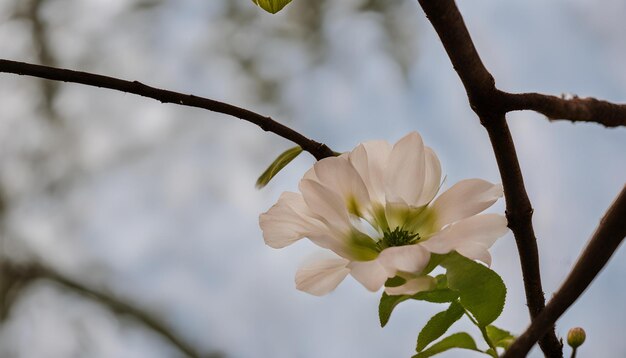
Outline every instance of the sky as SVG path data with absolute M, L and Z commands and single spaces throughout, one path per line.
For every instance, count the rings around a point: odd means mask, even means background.
M 442 306 L 417 302 L 404 303 L 395 310 L 387 327 L 380 328 L 377 311 L 380 293 L 370 293 L 350 277 L 328 296 L 314 297 L 296 290 L 293 277 L 298 267 L 316 248 L 306 240 L 279 251 L 264 245 L 257 216 L 268 209 L 284 190 L 294 191 L 301 176 L 313 164 L 313 158 L 302 154 L 263 190 L 254 189 L 255 180 L 276 155 L 293 144 L 241 120 L 98 89 L 65 84 L 54 106 L 71 123 L 78 159 L 88 170 L 61 198 L 36 195 L 19 185 L 19 164 L 11 164 L 16 190 L 26 194 L 9 223 L 31 250 L 63 272 L 106 287 L 162 315 L 172 327 L 201 349 L 217 349 L 234 358 L 259 357 L 411 357 L 419 330 Z M 323 31 L 330 44 L 325 63 L 314 67 L 304 67 L 302 53 L 262 32 L 268 22 L 285 21 L 285 15 L 263 15 L 258 33 L 240 32 L 223 17 L 225 3 L 188 0 L 166 3 L 153 16 L 124 16 L 126 1 L 72 1 L 71 8 L 54 1 L 44 12 L 52 25 L 49 38 L 61 65 L 141 81 L 148 84 L 217 99 L 264 113 L 335 150 L 345 152 L 364 140 L 384 139 L 392 143 L 415 129 L 440 157 L 447 187 L 464 178 L 480 178 L 499 183 L 498 171 L 486 133 L 468 105 L 465 92 L 431 26 L 415 2 L 401 2 L 414 23 L 415 62 L 405 74 L 384 50 L 376 15 L 347 16 L 340 4 Z M 543 2 L 478 0 L 458 2 L 477 48 L 500 89 L 514 92 L 535 91 L 558 95 L 565 93 L 624 102 L 626 88 L 625 3 L 611 0 L 600 6 L 589 0 Z M 534 214 L 545 294 L 548 299 L 566 276 L 605 211 L 624 184 L 626 176 L 626 129 L 548 120 L 528 111 L 508 115 Z M 177 354 L 157 337 L 96 305 L 44 283 L 31 287 L 0 334 L 0 347 L 15 357 L 172 357 Z M 603 357 L 626 356 L 626 342 L 620 337 L 626 326 L 625 254 L 622 247 L 577 303 L 557 323 L 557 334 L 564 336 L 570 327 L 584 326 L 588 337 L 578 354 Z M 508 287 L 507 304 L 496 325 L 520 334 L 529 323 L 514 240 L 510 233 L 494 244 L 492 268 L 503 277 Z M 43 145 L 40 138 L 48 133 L 21 120 L 34 115 L 28 97 L 34 82 L 3 74 L 0 78 L 0 104 L 8 113 L 0 118 L 0 134 L 22 133 L 12 140 Z M 219 46 L 231 40 L 242 48 L 257 47 L 265 75 L 288 72 L 280 107 L 256 101 L 248 79 Z M 0 51 L 10 59 L 32 60 L 23 24 L 0 17 Z M 449 332 L 466 330 L 480 338 L 470 325 L 460 322 Z M 451 351 L 441 357 L 471 357 L 466 351 Z M 504 213 L 502 200 L 488 211 Z

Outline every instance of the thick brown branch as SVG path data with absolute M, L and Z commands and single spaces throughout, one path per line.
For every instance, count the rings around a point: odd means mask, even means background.
M 181 338 L 174 333 L 159 320 L 149 313 L 129 304 L 109 293 L 90 288 L 55 271 L 49 268 L 45 268 L 39 265 L 33 264 L 26 266 L 19 266 L 6 262 L 0 263 L 0 274 L 10 277 L 14 280 L 25 283 L 39 279 L 45 279 L 51 281 L 83 296 L 96 301 L 118 314 L 127 315 L 134 318 L 140 323 L 161 336 L 167 341 L 186 355 L 190 357 L 220 357 L 220 354 L 202 355 L 194 348 L 189 345 Z
M 544 307 L 545 301 L 540 274 L 538 249 L 532 223 L 533 210 L 526 192 L 514 144 L 505 119 L 506 112 L 502 99 L 505 94 L 497 89 L 493 78 L 482 62 L 454 0 L 418 0 L 426 15 L 437 32 L 448 55 L 466 90 L 471 107 L 478 116 L 488 132 L 494 151 L 502 180 L 506 199 L 507 217 L 510 227 L 514 234 L 520 258 L 527 302 L 531 318 L 535 318 Z M 553 329 L 540 340 L 541 347 L 547 357 L 562 357 L 562 348 Z
M 478 54 L 462 17 L 453 0 L 440 1 L 422 0 L 418 0 L 426 15 L 440 38 L 449 57 L 455 69 L 467 91 L 471 103 L 473 107 L 476 102 L 495 91 L 495 81 L 482 62 L 481 58 Z
M 206 98 L 155 88 L 136 81 L 128 81 L 106 76 L 83 72 L 0 59 L 0 72 L 24 75 L 58 81 L 78 83 L 91 86 L 111 89 L 155 99 L 163 103 L 171 103 L 180 105 L 200 108 L 233 116 L 257 125 L 266 131 L 274 133 L 299 145 L 306 151 L 310 153 L 318 160 L 333 155 L 333 151 L 325 145 L 307 138 L 290 128 L 267 117 L 243 108 Z
M 626 104 L 616 104 L 593 98 L 582 98 L 574 97 L 570 99 L 535 93 L 528 93 L 516 94 L 504 92 L 496 89 L 494 79 L 485 67 L 476 50 L 460 13 L 452 0 L 440 1 L 418 0 L 441 39 L 446 51 L 452 62 L 467 91 L 473 110 L 489 107 L 493 110 L 508 112 L 522 110 L 531 110 L 543 114 L 553 120 L 562 119 L 574 122 L 592 122 L 601 124 L 607 127 L 626 126 Z
M 552 120 L 562 119 L 574 122 L 592 122 L 601 124 L 608 127 L 626 126 L 626 104 L 616 104 L 593 98 L 581 98 L 577 97 L 565 98 L 535 93 L 511 94 L 506 93 L 503 98 L 506 111 L 528 110 L 532 110 L 542 114 Z
M 498 165 L 505 193 L 506 213 L 509 227 L 515 235 L 517 247 L 519 252 L 526 293 L 526 297 L 531 317 L 535 317 L 541 310 L 545 304 L 540 276 L 538 249 L 532 222 L 533 209 L 526 193 L 519 163 L 509 128 L 502 114 L 501 117 L 484 121 L 488 124 L 487 129 Z
M 533 320 L 530 326 L 511 346 L 503 357 L 522 357 L 527 354 L 539 337 L 549 330 L 560 316 L 573 304 L 586 289 L 607 263 L 626 235 L 626 185 L 604 216 L 586 248 L 559 290 L 555 294 L 543 311 Z

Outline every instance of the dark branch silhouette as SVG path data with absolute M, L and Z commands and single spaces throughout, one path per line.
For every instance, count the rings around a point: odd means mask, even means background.
M 91 86 L 111 89 L 155 99 L 163 103 L 171 103 L 180 105 L 200 108 L 236 117 L 255 124 L 264 130 L 274 133 L 299 145 L 306 151 L 310 153 L 318 160 L 334 155 L 333 151 L 324 144 L 308 139 L 301 134 L 269 117 L 261 115 L 246 109 L 211 99 L 155 88 L 136 81 L 128 81 L 106 76 L 83 72 L 0 59 L 0 72 L 10 73 L 66 82 L 78 83 Z
M 615 214 L 611 220 L 606 218 L 594 239 L 563 287 L 551 302 L 549 311 L 545 310 L 545 301 L 540 275 L 538 250 L 532 222 L 533 210 L 525 188 L 514 144 L 506 120 L 506 112 L 522 110 L 533 110 L 551 119 L 565 119 L 574 122 L 594 122 L 609 127 L 626 126 L 626 105 L 612 103 L 592 98 L 563 98 L 535 93 L 513 94 L 497 89 L 494 79 L 482 62 L 454 0 L 418 0 L 421 6 L 438 34 L 447 53 L 466 90 L 471 107 L 487 131 L 494 150 L 505 192 L 507 220 L 516 240 L 521 263 L 527 302 L 532 321 L 531 327 L 514 346 L 519 348 L 506 352 L 509 357 L 523 356 L 537 340 L 545 355 L 549 357 L 562 357 L 562 346 L 555 334 L 554 322 L 575 300 L 599 272 L 624 237 L 624 209 L 621 210 L 621 228 L 614 221 L 620 214 Z M 613 238 L 620 236 L 615 230 L 622 230 L 619 241 L 600 247 L 594 246 L 596 236 L 604 237 L 613 234 Z M 603 259 L 593 262 L 594 255 Z
M 528 110 L 532 110 L 542 114 L 551 120 L 563 119 L 575 122 L 593 122 L 601 124 L 608 127 L 626 126 L 626 104 L 616 104 L 593 98 L 580 98 L 576 96 L 569 98 L 563 98 L 535 93 L 512 94 L 504 93 L 504 106 L 507 111 Z
M 421 6 L 439 36 L 448 55 L 466 90 L 472 108 L 487 131 L 492 145 L 504 187 L 506 206 L 506 214 L 510 228 L 514 234 L 520 258 L 527 303 L 531 318 L 536 317 L 546 305 L 540 275 L 537 243 L 532 224 L 533 209 L 525 189 L 523 178 L 512 137 L 505 119 L 506 111 L 501 100 L 503 93 L 496 88 L 494 79 L 483 64 L 457 7 L 453 0 L 418 0 Z M 540 345 L 547 357 L 562 357 L 562 348 L 553 328 L 540 340 Z
M 510 358 L 525 356 L 540 336 L 552 327 L 556 321 L 578 298 L 582 294 L 608 262 L 612 255 L 616 251 L 626 235 L 626 185 L 621 192 L 605 214 L 590 241 L 572 270 L 560 288 L 554 295 L 545 308 L 538 316 L 534 318 L 530 326 L 510 347 L 502 357 Z
M 169 329 L 165 324 L 151 314 L 116 297 L 115 295 L 92 288 L 69 278 L 47 267 L 42 266 L 38 264 L 20 265 L 13 264 L 6 261 L 0 263 L 0 274 L 13 283 L 22 286 L 34 281 L 42 279 L 50 281 L 82 296 L 93 300 L 103 305 L 118 314 L 130 316 L 146 327 L 155 332 L 187 356 L 195 358 L 198 357 L 217 358 L 222 356 L 218 353 L 202 354 Z

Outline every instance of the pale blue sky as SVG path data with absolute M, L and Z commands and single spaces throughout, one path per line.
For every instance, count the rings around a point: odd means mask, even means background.
M 293 277 L 298 266 L 315 249 L 306 241 L 280 251 L 264 246 L 257 215 L 270 207 L 284 190 L 293 190 L 313 159 L 302 155 L 265 189 L 257 192 L 253 183 L 273 157 L 292 144 L 239 120 L 107 91 L 66 85 L 56 105 L 78 129 L 83 142 L 82 161 L 94 164 L 93 172 L 61 201 L 37 200 L 23 204 L 12 225 L 42 257 L 68 272 L 82 272 L 164 315 L 178 331 L 200 347 L 221 349 L 233 358 L 410 357 L 418 331 L 431 315 L 445 307 L 417 302 L 401 304 L 384 330 L 378 325 L 377 304 L 379 298 L 349 278 L 334 292 L 320 299 L 295 290 Z M 277 68 L 293 71 L 282 97 L 292 113 L 256 101 L 245 90 L 250 83 L 228 57 L 216 54 L 225 31 L 234 25 L 220 19 L 221 6 L 198 0 L 175 1 L 144 22 L 129 21 L 118 13 L 125 2 L 73 1 L 73 14 L 81 13 L 86 19 L 60 27 L 51 35 L 62 64 L 219 99 L 263 112 L 342 152 L 367 139 L 385 139 L 392 142 L 416 129 L 439 156 L 449 186 L 461 179 L 476 177 L 498 182 L 498 172 L 486 134 L 468 105 L 464 91 L 435 34 L 416 3 L 407 3 L 416 24 L 417 59 L 406 80 L 396 64 L 382 51 L 375 16 L 333 17 L 327 28 L 332 47 L 326 65 L 311 69 L 302 68 L 300 53 L 259 33 L 233 37 L 246 46 L 264 43 Z M 625 6 L 618 0 L 606 1 L 602 7 L 589 0 L 543 2 L 478 0 L 458 2 L 481 56 L 502 89 L 600 97 L 619 102 L 626 102 Z M 598 125 L 552 122 L 527 111 L 508 117 L 535 214 L 545 292 L 548 298 L 558 287 L 626 177 L 626 129 L 606 129 Z M 0 337 L 20 351 L 21 357 L 105 357 L 169 357 L 174 353 L 149 335 L 121 326 L 110 313 L 43 285 L 18 307 L 19 314 Z M 623 282 L 626 258 L 623 247 L 585 294 L 558 322 L 557 334 L 564 335 L 571 326 L 584 326 L 589 337 L 579 354 L 609 357 L 625 356 L 626 292 Z M 502 275 L 509 289 L 506 308 L 497 325 L 520 333 L 528 322 L 514 240 L 509 233 L 493 246 L 493 269 Z M 29 106 L 12 88 L 25 88 L 26 79 L 0 76 L 0 102 L 12 112 L 1 120 L 5 137 L 12 125 L 26 131 L 19 120 Z M 8 21 L 0 26 L 0 52 L 17 60 L 33 58 L 26 46 L 6 43 L 21 27 Z M 120 154 L 117 148 L 147 146 L 146 154 L 109 167 L 108 160 Z M 88 65 L 81 61 L 94 38 L 101 39 Z M 59 3 L 49 8 L 49 15 L 63 17 Z M 77 326 L 88 343 L 85 347 L 76 339 Z M 469 357 L 467 352 L 453 352 L 441 357 Z M 54 214 L 59 206 L 73 221 Z M 268 16 L 262 21 L 281 21 L 281 16 Z M 451 331 L 473 328 L 461 323 Z M 503 213 L 502 202 L 490 210 Z

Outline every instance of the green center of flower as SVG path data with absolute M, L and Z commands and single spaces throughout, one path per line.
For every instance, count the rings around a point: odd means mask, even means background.
M 377 243 L 378 248 L 382 251 L 384 249 L 390 247 L 410 245 L 421 239 L 418 233 L 414 234 L 400 228 L 401 227 L 397 227 L 392 231 L 383 231 L 383 238 L 379 241 Z

